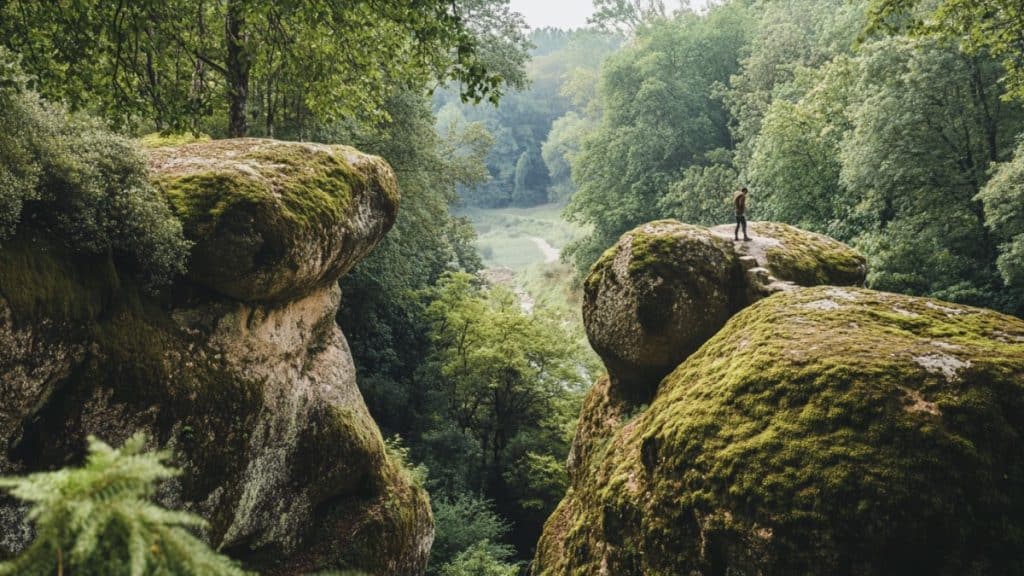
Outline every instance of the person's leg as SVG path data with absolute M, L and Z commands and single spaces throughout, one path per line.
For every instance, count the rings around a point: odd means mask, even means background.
M 750 239 L 747 234 L 747 223 L 745 217 L 745 216 L 741 217 L 741 218 L 744 240 L 748 240 Z
M 739 239 L 738 235 L 741 227 L 741 223 L 743 222 L 743 217 L 738 215 L 736 217 L 736 227 L 734 233 L 734 240 L 738 241 Z M 745 230 L 744 233 L 745 235 Z

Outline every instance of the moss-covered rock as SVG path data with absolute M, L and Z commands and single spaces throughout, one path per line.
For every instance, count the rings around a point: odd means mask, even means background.
M 233 298 L 248 301 L 280 301 L 301 296 L 333 283 L 372 249 L 394 223 L 399 201 L 396 179 L 385 161 L 348 147 L 254 139 L 236 139 L 199 142 L 176 147 L 157 147 L 148 152 L 155 185 L 166 195 L 193 245 L 188 276 L 194 281 Z
M 248 141 L 198 143 L 153 151 L 157 179 L 184 219 L 199 267 L 157 296 L 142 290 L 115 262 L 116 254 L 86 259 L 48 238 L 46 231 L 25 228 L 0 248 L 0 416 L 0 473 L 54 469 L 80 460 L 89 433 L 115 445 L 141 429 L 160 447 L 172 449 L 184 475 L 163 485 L 159 496 L 165 505 L 198 512 L 209 521 L 208 541 L 253 569 L 284 575 L 348 568 L 376 575 L 413 575 L 423 573 L 434 529 L 426 492 L 390 457 L 356 385 L 354 364 L 345 338 L 335 320 L 340 298 L 337 276 L 365 254 L 393 221 L 398 200 L 390 169 L 380 160 L 340 147 Z M 0 558 L 15 553 L 29 535 L 17 521 L 23 511 L 0 497 Z M 205 188 L 206 174 L 243 182 Z M 217 255 L 240 257 L 218 271 Z
M 867 270 L 865 257 L 852 248 L 830 237 L 800 229 L 786 224 L 771 222 L 750 222 L 748 228 L 752 241 L 731 242 L 740 257 L 749 256 L 757 267 L 765 269 L 769 277 L 766 282 L 751 281 L 760 286 L 751 286 L 755 298 L 779 291 L 785 287 L 771 284 L 777 281 L 803 286 L 831 285 L 844 286 L 863 285 L 866 279 Z M 735 228 L 732 224 L 711 228 L 711 232 L 724 239 L 732 241 Z
M 585 460 L 577 463 L 570 492 L 548 522 L 534 563 L 534 574 L 686 575 L 690 574 L 1024 574 L 1024 366 L 1024 321 L 981 309 L 854 288 L 821 287 L 784 291 L 744 309 L 663 381 L 649 407 L 602 427 Z M 609 405 L 591 398 L 589 405 Z
M 648 402 L 658 382 L 716 332 L 738 310 L 770 294 L 798 286 L 863 284 L 866 272 L 865 259 L 853 249 L 833 239 L 782 224 L 761 222 L 751 224 L 752 242 L 732 242 L 732 227 L 706 228 L 665 220 L 645 224 L 627 233 L 596 262 L 584 283 L 583 317 L 588 338 L 608 370 L 616 392 L 639 403 Z
M 584 324 L 592 347 L 601 357 L 613 379 L 620 383 L 624 393 L 631 389 L 641 403 L 651 394 L 650 387 L 719 329 L 739 305 L 734 293 L 740 282 L 738 261 L 729 244 L 710 233 L 707 229 L 665 220 L 643 225 L 624 235 L 593 267 L 585 282 L 583 309 Z

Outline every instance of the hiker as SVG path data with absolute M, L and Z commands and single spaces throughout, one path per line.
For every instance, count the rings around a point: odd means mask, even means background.
M 734 234 L 734 240 L 739 241 L 738 233 L 742 227 L 744 237 L 743 238 L 744 241 L 751 241 L 751 239 L 747 234 L 747 226 L 745 215 L 746 204 L 748 189 L 744 186 L 740 190 L 734 193 L 733 201 L 735 210 L 736 226 Z

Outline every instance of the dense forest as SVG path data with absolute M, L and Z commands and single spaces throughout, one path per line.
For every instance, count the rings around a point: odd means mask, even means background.
M 143 148 L 244 136 L 346 145 L 387 160 L 403 197 L 394 227 L 375 250 L 342 279 L 338 317 L 354 359 L 360 390 L 392 453 L 429 494 L 436 529 L 426 573 L 447 576 L 525 574 L 545 524 L 570 486 L 565 464 L 588 387 L 598 375 L 577 323 L 545 305 L 525 311 L 513 290 L 485 281 L 473 226 L 458 210 L 555 205 L 584 232 L 561 253 L 572 274 L 558 281 L 577 294 L 590 267 L 625 233 L 646 221 L 668 219 L 708 226 L 732 221 L 732 191 L 748 186 L 750 219 L 784 222 L 843 241 L 867 257 L 868 288 L 989 308 L 1024 317 L 1024 71 L 1021 67 L 1024 11 L 1004 0 L 724 0 L 696 10 L 651 0 L 597 0 L 588 28 L 530 30 L 506 0 L 309 2 L 238 0 L 53 1 L 0 0 L 0 249 L 39 226 L 62 238 L 64 249 L 79 255 L 111 255 L 145 294 L 159 294 L 188 271 L 190 243 L 177 216 L 183 211 L 148 181 Z M 152 507 L 82 520 L 102 507 L 89 486 L 116 486 L 126 508 L 155 495 L 155 483 L 174 476 L 165 452 L 147 454 L 138 436 L 118 450 L 95 439 L 85 454 L 55 464 L 84 468 L 0 481 L 17 498 L 34 503 L 37 540 L 19 560 L 0 565 L 0 574 L 52 574 L 50 550 L 65 550 L 81 574 L 104 573 L 104 562 L 122 562 L 129 573 L 240 574 L 238 565 L 212 552 L 194 535 L 204 524 L 197 516 Z M 148 554 L 139 543 L 157 538 L 170 542 L 167 554 Z M 97 535 L 116 523 L 122 550 Z M 13 279 L 0 277 L 0 295 L 11 298 Z

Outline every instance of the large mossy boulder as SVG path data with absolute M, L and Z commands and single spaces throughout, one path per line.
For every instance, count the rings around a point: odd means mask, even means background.
M 856 288 L 819 287 L 784 291 L 756 303 L 734 316 L 721 330 L 663 380 L 648 408 L 629 413 L 617 408 L 608 386 L 599 386 L 588 401 L 578 434 L 570 491 L 546 525 L 534 564 L 535 575 L 826 574 L 1024 574 L 1024 355 L 1024 321 L 986 310 Z
M 114 445 L 142 429 L 158 447 L 172 449 L 184 475 L 160 488 L 163 504 L 198 512 L 210 522 L 205 537 L 215 546 L 264 574 L 299 574 L 329 569 L 353 569 L 376 575 L 410 576 L 424 572 L 434 532 L 427 494 L 388 451 L 359 393 L 349 347 L 335 319 L 340 299 L 338 277 L 369 250 L 392 225 L 398 200 L 392 172 L 382 160 L 340 147 L 244 140 L 200 143 L 154 151 L 155 178 L 181 216 L 193 248 L 193 267 L 187 276 L 155 296 L 140 288 L 110 255 L 83 258 L 44 231 L 25 228 L 0 248 L 0 389 L 5 397 L 0 410 L 0 474 L 29 472 L 78 463 L 90 433 Z M 15 553 L 28 535 L 10 501 L 0 500 L 0 557 Z
M 623 235 L 593 266 L 584 284 L 583 320 L 590 343 L 602 359 L 617 391 L 625 397 L 633 396 L 637 403 L 646 403 L 660 380 L 722 327 L 735 312 L 772 293 L 797 287 L 821 284 L 844 285 L 863 284 L 866 274 L 865 260 L 857 251 L 833 239 L 782 224 L 761 222 L 751 224 L 752 242 L 732 242 L 732 228 L 724 227 L 709 229 L 669 220 L 646 223 Z
M 648 383 L 655 383 L 719 329 L 739 306 L 736 295 L 740 282 L 737 258 L 730 245 L 703 228 L 665 220 L 643 225 L 626 234 L 600 258 L 586 278 L 583 305 L 584 325 L 592 347 L 601 357 L 608 370 L 621 384 L 624 390 L 636 388 L 640 397 L 649 394 Z
M 376 245 L 395 220 L 400 196 L 394 175 L 381 158 L 365 155 L 350 147 L 256 139 L 202 141 L 178 147 L 158 147 L 148 153 L 154 183 L 167 196 L 176 215 L 181 219 L 188 238 L 194 242 L 189 267 L 189 278 L 222 294 L 244 301 L 278 301 L 301 296 L 333 283 Z

